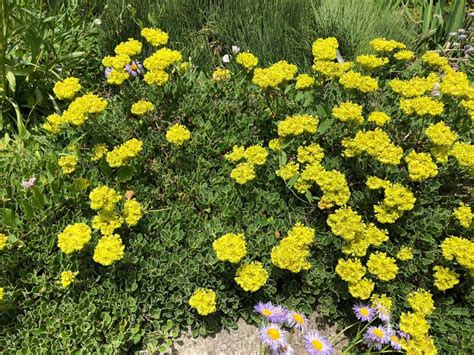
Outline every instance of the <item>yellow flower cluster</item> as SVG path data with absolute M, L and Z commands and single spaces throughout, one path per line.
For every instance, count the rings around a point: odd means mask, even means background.
M 457 220 L 460 225 L 465 228 L 469 228 L 472 222 L 473 218 L 473 214 L 470 206 L 468 206 L 461 202 L 459 208 L 458 206 L 455 210 L 454 208 L 453 214 Z
M 279 152 L 281 149 L 281 142 L 280 138 L 273 138 L 275 139 L 271 139 L 268 144 L 269 149 L 275 152 Z
M 315 83 L 315 79 L 311 76 L 307 74 L 301 74 L 297 76 L 296 80 L 295 89 L 297 90 L 301 90 L 306 89 L 312 87 Z
M 130 38 L 128 40 L 117 45 L 114 50 L 117 55 L 126 55 L 131 57 L 140 54 L 142 50 L 142 43 L 136 39 Z
M 147 84 L 161 86 L 165 85 L 169 80 L 169 74 L 163 70 L 151 70 L 144 75 L 144 80 Z
M 278 122 L 278 134 L 280 137 L 295 136 L 300 135 L 304 133 L 308 133 L 313 134 L 316 132 L 318 123 L 319 121 L 317 117 L 309 115 L 296 115 L 292 116 L 288 116 L 282 121 Z
M 67 175 L 70 174 L 75 171 L 79 158 L 75 155 L 69 155 L 65 156 L 59 157 L 58 164 L 62 169 L 62 172 Z
M 474 176 L 474 145 L 466 143 L 456 142 L 453 147 L 450 153 L 455 157 L 457 161 L 460 166 L 469 169 L 471 176 Z
M 410 247 L 405 246 L 401 247 L 396 256 L 398 260 L 405 261 L 413 259 L 413 249 Z
M 80 126 L 88 119 L 90 114 L 93 114 L 103 112 L 107 106 L 107 102 L 96 95 L 92 94 L 87 94 L 77 98 L 69 105 L 67 110 L 63 112 L 62 116 L 55 114 L 49 115 L 42 127 L 47 131 L 54 134 L 58 134 L 61 130 L 61 125 L 68 124 L 75 126 Z
M 56 95 L 58 99 L 62 100 L 67 99 L 72 99 L 76 94 L 78 92 L 81 90 L 81 86 L 79 82 L 79 79 L 74 77 L 69 77 L 61 81 L 57 82 L 54 87 L 53 90 L 54 94 Z
M 387 313 L 388 313 L 392 310 L 392 306 L 393 304 L 392 299 L 385 294 L 373 294 L 371 297 L 372 307 L 377 308 L 381 308 Z
M 426 78 L 420 77 L 414 77 L 409 80 L 405 80 L 395 79 L 391 80 L 388 84 L 393 91 L 401 95 L 406 98 L 418 97 L 430 92 L 433 91 L 435 85 L 439 80 L 438 76 L 434 73 L 430 73 Z
M 2 233 L 0 233 L 0 250 L 1 252 L 4 248 L 5 249 L 8 239 L 8 236 Z
M 142 151 L 143 147 L 143 142 L 135 138 L 134 138 L 127 141 L 106 154 L 106 160 L 110 167 L 115 168 L 120 167 L 126 165 L 129 161 L 135 157 Z
M 388 40 L 384 38 L 377 38 L 370 41 L 370 46 L 377 52 L 392 52 L 397 49 L 405 49 L 406 45 L 400 42 L 393 40 Z
M 369 93 L 373 92 L 377 90 L 379 86 L 377 80 L 369 76 L 365 76 L 357 72 L 353 71 L 349 71 L 340 76 L 339 83 L 345 88 L 351 90 L 357 90 L 364 93 Z
M 101 160 L 103 156 L 107 153 L 108 150 L 106 145 L 104 144 L 98 144 L 93 147 L 91 160 L 93 161 L 97 161 Z
M 221 68 L 217 68 L 212 74 L 212 80 L 216 82 L 218 82 L 230 79 L 231 75 L 231 71 L 228 69 Z
M 364 68 L 373 70 L 381 67 L 389 63 L 389 59 L 385 57 L 380 57 L 373 55 L 360 55 L 356 57 L 356 62 L 362 65 Z
M 158 47 L 156 46 L 166 45 L 168 42 L 169 37 L 167 33 L 159 29 L 151 28 L 143 28 L 141 31 L 141 36 L 145 38 L 145 40 L 153 46 Z
M 441 121 L 435 124 L 431 124 L 425 131 L 425 135 L 430 141 L 433 145 L 431 152 L 438 162 L 446 162 L 452 145 L 457 139 L 457 134 L 450 129 L 443 121 Z
M 76 251 L 82 250 L 89 242 L 91 238 L 91 231 L 90 227 L 83 223 L 78 223 L 71 225 L 67 226 L 58 236 L 58 241 L 57 246 L 66 254 L 70 254 Z
M 94 189 L 90 192 L 89 196 L 91 207 L 91 209 L 96 210 L 101 210 L 107 212 L 113 211 L 117 203 L 121 200 L 121 196 L 113 189 L 106 186 L 102 186 Z
M 449 64 L 448 59 L 440 56 L 437 52 L 432 51 L 428 51 L 421 57 L 422 61 L 431 66 L 436 67 L 445 68 L 449 68 Z
M 244 53 L 239 53 L 236 58 L 236 62 L 244 67 L 245 69 L 250 70 L 257 66 L 258 62 L 258 58 L 256 56 L 249 52 L 242 52 Z
M 286 164 L 281 166 L 277 171 L 276 169 L 276 175 L 287 181 L 289 180 L 299 172 L 299 164 L 294 162 L 290 162 Z
M 132 199 L 133 200 L 128 200 L 124 203 L 123 212 L 123 217 L 128 226 L 133 226 L 137 225 L 138 221 L 143 217 L 143 209 L 140 203 L 136 200 Z
M 407 61 L 412 59 L 415 57 L 415 53 L 413 51 L 407 50 L 401 50 L 394 54 L 394 58 L 400 61 Z
M 362 265 L 360 259 L 357 258 L 353 259 L 339 259 L 335 270 L 337 274 L 341 277 L 341 279 L 351 284 L 357 283 L 359 281 L 365 276 L 366 272 L 366 267 Z
M 350 283 L 348 289 L 350 294 L 355 298 L 357 298 L 363 300 L 369 299 L 375 286 L 374 282 L 368 279 L 364 278 L 361 279 L 361 280 L 354 283 Z
M 339 46 L 337 39 L 333 37 L 327 38 L 319 38 L 313 42 L 312 47 L 312 52 L 315 61 L 331 61 L 335 59 L 337 54 L 337 50 Z
M 377 126 L 381 127 L 385 125 L 385 124 L 391 120 L 390 116 L 383 112 L 375 111 L 368 116 L 368 122 L 372 122 L 373 123 Z
M 227 233 L 217 239 L 213 242 L 213 248 L 217 255 L 217 258 L 221 261 L 228 261 L 232 263 L 238 263 L 246 254 L 247 256 L 246 242 L 243 234 L 239 234 Z
M 175 124 L 169 128 L 166 134 L 166 140 L 171 143 L 179 147 L 180 146 L 184 144 L 185 142 L 191 138 L 191 134 L 190 131 L 183 125 L 179 123 Z
M 355 239 L 357 234 L 364 232 L 365 226 L 362 221 L 362 217 L 350 207 L 341 208 L 330 214 L 327 220 L 327 224 L 331 229 L 332 233 L 343 238 L 344 240 L 349 241 Z
M 377 189 L 381 188 L 384 189 L 384 200 L 379 204 L 374 206 L 375 218 L 381 223 L 393 223 L 402 216 L 404 212 L 412 210 L 416 201 L 416 199 L 411 191 L 401 185 L 401 184 L 384 181 L 385 184 L 379 184 L 379 186 L 374 186 L 373 180 L 368 179 L 366 184 L 369 189 Z
M 399 164 L 403 155 L 403 151 L 402 148 L 395 146 L 391 141 L 387 133 L 377 127 L 375 130 L 365 132 L 360 130 L 353 139 L 344 138 L 342 144 L 345 148 L 343 155 L 347 157 L 354 157 L 363 154 L 364 152 L 373 157 L 378 161 L 384 164 L 395 165 Z
M 261 262 L 256 261 L 248 263 L 242 265 L 237 269 L 235 278 L 234 279 L 239 286 L 245 291 L 250 292 L 254 292 L 260 289 L 267 281 L 269 277 L 269 273 L 263 266 Z
M 71 284 L 75 282 L 75 279 L 78 274 L 78 272 L 73 272 L 69 270 L 65 271 L 64 270 L 61 274 L 61 277 L 59 283 L 61 284 L 62 288 L 66 288 L 70 286 Z
M 454 287 L 455 285 L 459 283 L 459 274 L 452 270 L 446 267 L 438 266 L 433 266 L 434 276 L 434 284 L 437 289 L 443 292 Z
M 290 64 L 286 61 L 280 61 L 267 68 L 255 68 L 252 82 L 256 85 L 263 89 L 271 88 L 275 88 L 288 81 L 292 80 L 297 71 L 296 65 Z
M 199 315 L 205 316 L 215 312 L 216 310 L 216 294 L 214 290 L 208 289 L 203 289 L 201 288 L 194 291 L 193 295 L 189 298 L 189 304 L 192 308 L 196 309 Z
M 408 168 L 409 176 L 412 181 L 422 181 L 435 176 L 439 173 L 436 165 L 433 161 L 431 157 L 428 153 L 416 153 L 415 151 L 411 151 L 405 158 Z
M 131 108 L 131 113 L 135 115 L 143 115 L 154 110 L 154 106 L 151 102 L 144 100 L 139 100 L 139 101 L 133 104 Z
M 444 258 L 449 261 L 454 260 L 458 263 L 463 267 L 468 270 L 472 276 L 474 273 L 474 242 L 464 238 L 452 236 L 445 239 L 441 244 L 442 253 Z
M 418 289 L 420 290 L 410 292 L 407 297 L 407 301 L 409 305 L 413 310 L 414 312 L 422 314 L 424 316 L 429 316 L 435 309 L 433 298 L 431 293 L 423 289 Z
M 151 71 L 162 71 L 168 69 L 172 65 L 182 61 L 182 55 L 180 51 L 174 50 L 167 48 L 161 48 L 155 52 L 150 56 L 144 60 L 143 64 L 145 68 Z
M 4 296 L 4 288 L 2 287 L 0 287 L 0 301 L 3 300 Z
M 115 56 L 107 56 L 102 59 L 102 63 L 105 67 L 109 67 L 121 72 L 124 71 L 125 66 L 130 63 L 131 59 L 129 55 L 123 54 L 118 54 Z
M 383 252 L 375 252 L 370 255 L 367 264 L 368 271 L 382 281 L 389 281 L 395 278 L 398 271 L 398 267 L 394 258 L 387 256 L 387 254 Z
M 408 115 L 415 114 L 421 116 L 438 116 L 442 114 L 444 109 L 444 104 L 431 98 L 427 97 L 415 97 L 417 98 L 405 99 L 400 99 L 400 108 L 402 112 Z
M 116 261 L 120 260 L 124 257 L 125 253 L 125 247 L 118 233 L 113 235 L 106 235 L 101 237 L 98 242 L 95 248 L 93 256 L 93 260 L 101 265 L 108 266 L 112 264 Z
M 403 312 L 400 317 L 400 321 L 399 326 L 400 330 L 410 335 L 415 338 L 422 338 L 427 335 L 429 329 L 429 325 L 427 321 L 422 314 L 418 313 L 408 312 L 407 313 Z
M 340 63 L 329 61 L 316 61 L 312 67 L 314 71 L 323 75 L 327 79 L 331 79 L 340 78 L 343 74 L 351 69 L 355 65 L 351 62 L 346 62 Z
M 119 215 L 113 211 L 102 211 L 92 218 L 92 228 L 100 231 L 102 235 L 112 235 L 114 231 L 122 226 L 123 222 L 123 218 Z
M 364 123 L 364 119 L 362 115 L 362 111 L 363 107 L 361 105 L 353 103 L 349 101 L 347 102 L 343 102 L 338 105 L 332 109 L 332 113 L 333 117 L 334 117 L 342 122 L 349 122 L 351 121 L 360 124 Z
M 297 158 L 298 162 L 303 164 L 306 163 L 313 165 L 320 163 L 324 157 L 324 152 L 322 147 L 315 143 L 314 143 L 307 146 L 302 146 L 298 147 L 297 152 Z
M 346 204 L 350 197 L 350 192 L 348 184 L 344 174 L 336 170 L 326 171 L 319 165 L 308 165 L 302 173 L 301 176 L 301 181 L 305 184 L 313 182 L 320 187 L 323 194 L 318 204 L 319 209 L 326 209 L 331 208 L 335 205 L 341 206 Z
M 454 97 L 464 97 L 469 98 L 474 96 L 474 88 L 470 84 L 467 74 L 463 72 L 459 72 L 452 70 L 447 70 L 439 86 L 439 90 L 442 94 Z
M 128 72 L 123 68 L 121 69 L 113 69 L 108 73 L 107 80 L 106 80 L 108 84 L 115 85 L 122 85 L 130 76 Z
M 272 249 L 271 256 L 272 263 L 281 269 L 289 270 L 294 273 L 297 273 L 303 270 L 307 270 L 311 268 L 311 264 L 308 260 L 310 250 L 309 249 L 315 238 L 315 230 L 298 223 L 288 232 L 288 236 L 282 239 L 279 244 Z
M 244 184 L 252 180 L 256 177 L 255 172 L 255 165 L 265 165 L 268 154 L 266 149 L 258 145 L 254 145 L 247 148 L 240 146 L 234 146 L 232 152 L 225 155 L 226 159 L 233 162 L 237 162 L 243 159 L 247 161 L 238 164 L 232 171 L 230 175 L 236 182 L 240 184 Z

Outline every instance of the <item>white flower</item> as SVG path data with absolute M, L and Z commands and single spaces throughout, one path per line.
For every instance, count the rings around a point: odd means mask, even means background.
M 222 62 L 225 64 L 229 63 L 230 61 L 230 56 L 227 54 L 225 54 L 222 58 Z
M 240 47 L 239 47 L 235 45 L 232 46 L 232 51 L 234 55 L 238 54 L 240 51 Z
M 100 25 L 102 24 L 102 21 L 98 18 L 94 19 L 93 22 L 94 24 L 99 26 Z

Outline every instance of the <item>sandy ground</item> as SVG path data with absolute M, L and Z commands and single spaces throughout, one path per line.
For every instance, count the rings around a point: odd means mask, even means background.
M 246 324 L 242 319 L 238 323 L 238 329 L 234 330 L 223 330 L 211 336 L 203 337 L 193 338 L 189 332 L 183 333 L 174 343 L 172 349 L 168 354 L 189 355 L 254 355 L 263 354 L 263 350 L 258 339 L 258 328 L 252 325 Z M 335 325 L 330 327 L 321 322 L 315 312 L 310 318 L 310 328 L 314 329 L 327 338 L 331 338 L 337 334 L 337 330 Z M 301 333 L 295 333 L 291 342 L 295 351 L 294 355 L 305 354 L 304 347 L 300 340 L 302 338 Z M 338 354 L 343 346 L 348 341 L 344 339 L 335 346 L 335 353 Z

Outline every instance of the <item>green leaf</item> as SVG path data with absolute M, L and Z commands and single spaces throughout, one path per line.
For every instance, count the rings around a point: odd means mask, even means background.
M 117 178 L 119 182 L 124 182 L 128 181 L 132 178 L 133 172 L 132 168 L 129 166 L 123 166 L 125 167 L 121 167 L 117 172 Z
M 318 132 L 321 134 L 323 134 L 329 130 L 333 125 L 334 124 L 334 120 L 332 118 L 328 118 L 321 123 L 318 128 Z

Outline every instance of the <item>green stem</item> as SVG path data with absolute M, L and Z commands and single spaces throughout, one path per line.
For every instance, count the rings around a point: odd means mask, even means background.
M 5 34 L 7 26 L 6 22 L 7 6 L 6 0 L 0 0 L 0 14 L 1 18 L 0 20 L 1 24 L 0 35 L 0 60 L 1 82 L 1 100 L 3 101 L 5 97 L 6 93 L 6 58 L 5 60 L 6 52 L 6 39 Z

